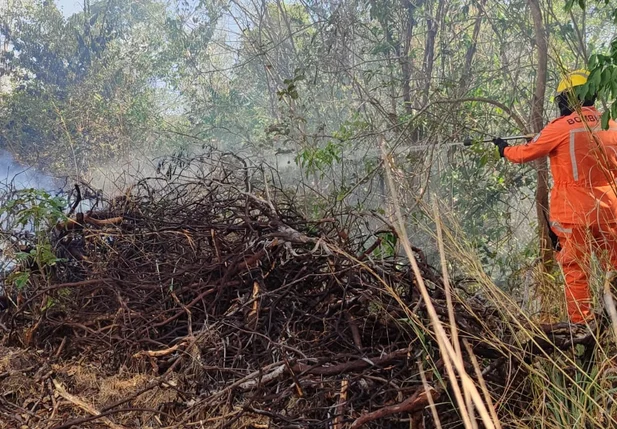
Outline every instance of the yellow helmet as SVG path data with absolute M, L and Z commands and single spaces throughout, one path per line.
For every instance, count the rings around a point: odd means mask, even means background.
M 584 84 L 587 82 L 590 72 L 584 69 L 580 69 L 575 71 L 568 73 L 560 82 L 557 89 L 557 94 L 560 94 L 565 91 Z

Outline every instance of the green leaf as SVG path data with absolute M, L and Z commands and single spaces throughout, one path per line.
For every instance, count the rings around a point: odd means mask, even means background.
M 610 118 L 610 111 L 608 110 L 602 114 L 601 123 L 602 129 L 604 130 L 608 129 L 608 125 Z
M 612 95 L 613 99 L 617 97 L 617 67 L 613 67 L 610 85 Z
M 585 99 L 590 91 L 589 85 L 587 84 L 582 85 L 577 87 L 575 87 L 575 91 L 579 99 Z
M 592 94 L 597 92 L 599 88 L 601 80 L 601 75 L 602 73 L 600 69 L 596 68 L 591 71 L 591 72 L 587 82 L 588 88 L 589 93 L 593 93 Z
M 44 311 L 49 309 L 53 307 L 56 301 L 51 297 L 47 297 L 46 303 L 45 303 L 41 309 L 42 310 Z
M 612 76 L 610 68 L 605 68 L 602 72 L 601 76 L 600 87 L 605 88 L 608 86 L 611 81 L 611 76 Z
M 595 68 L 592 72 L 589 78 L 590 81 L 594 84 L 596 88 L 600 85 L 602 78 L 602 70 Z
M 30 272 L 26 271 L 22 272 L 18 272 L 14 277 L 14 283 L 15 285 L 18 290 L 23 290 L 25 287 L 30 277 Z
M 611 106 L 611 118 L 613 119 L 617 118 L 617 100 L 613 102 Z

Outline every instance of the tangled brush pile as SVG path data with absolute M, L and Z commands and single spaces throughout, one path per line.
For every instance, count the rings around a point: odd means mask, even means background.
M 66 428 L 102 424 L 120 427 L 186 427 L 199 421 L 205 427 L 251 427 L 328 428 L 358 427 L 409 428 L 410 420 L 425 427 L 435 427 L 429 404 L 437 411 L 442 425 L 460 420 L 440 351 L 409 261 L 392 250 L 398 234 L 379 214 L 330 212 L 318 219 L 308 219 L 300 208 L 308 203 L 296 201 L 272 182 L 254 180 L 258 173 L 233 156 L 213 154 L 207 158 L 176 159 L 160 164 L 161 174 L 141 180 L 123 196 L 107 202 L 89 195 L 91 211 L 73 214 L 78 204 L 73 204 L 68 219 L 56 225 L 51 235 L 57 261 L 51 266 L 35 266 L 25 289 L 6 282 L 8 296 L 18 296 L 3 315 L 5 344 L 17 347 L 36 347 L 46 360 L 97 362 L 104 372 L 124 371 L 151 374 L 151 380 L 121 400 L 86 408 L 69 399 L 64 413 L 35 409 L 28 419 L 30 427 Z M 570 331 L 549 329 L 543 337 L 521 342 L 497 310 L 458 287 L 453 306 L 459 339 L 464 345 L 466 370 L 477 381 L 480 373 L 493 398 L 508 398 L 495 406 L 501 417 L 516 414 L 526 407 L 525 363 L 541 350 L 572 346 Z M 437 313 L 447 327 L 448 311 L 441 274 L 429 265 L 419 249 L 413 251 Z M 136 407 L 136 400 L 154 389 L 173 389 L 176 394 L 152 408 Z M 24 405 L 14 402 L 3 417 L 11 425 L 24 424 L 17 410 Z M 589 335 L 574 341 L 587 343 Z

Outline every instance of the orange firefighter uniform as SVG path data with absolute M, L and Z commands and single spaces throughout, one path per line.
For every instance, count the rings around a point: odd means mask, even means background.
M 514 163 L 522 163 L 548 156 L 553 180 L 553 187 L 551 191 L 550 218 L 551 227 L 558 237 L 561 247 L 557 258 L 564 272 L 566 287 L 565 293 L 569 317 L 572 322 L 579 323 L 592 318 L 590 287 L 588 283 L 590 271 L 590 256 L 595 252 L 603 263 L 605 269 L 610 270 L 617 266 L 617 123 L 610 121 L 608 130 L 601 130 L 601 114 L 593 107 L 584 107 L 579 111 L 550 122 L 529 144 L 504 148 L 503 156 Z

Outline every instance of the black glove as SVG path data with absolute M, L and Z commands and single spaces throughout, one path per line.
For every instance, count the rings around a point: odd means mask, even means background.
M 495 138 L 494 140 L 493 138 L 493 143 L 498 147 L 500 156 L 503 157 L 504 157 L 504 149 L 510 145 L 504 140 L 500 138 Z

